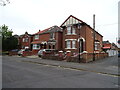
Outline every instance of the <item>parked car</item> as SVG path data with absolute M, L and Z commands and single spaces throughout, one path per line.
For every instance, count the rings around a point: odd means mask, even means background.
M 43 52 L 48 53 L 50 53 L 56 50 L 50 49 L 42 49 L 38 51 L 38 55 L 39 57 L 43 56 Z
M 10 51 L 14 52 L 18 52 L 20 50 L 18 49 L 14 49 Z
M 24 51 L 31 51 L 28 49 L 20 49 L 22 50 L 18 51 L 18 55 L 21 56 L 22 55 Z

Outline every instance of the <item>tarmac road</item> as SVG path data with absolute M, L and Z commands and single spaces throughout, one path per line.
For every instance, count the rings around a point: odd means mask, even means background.
M 5 88 L 118 88 L 118 76 L 111 75 L 98 73 L 96 72 L 91 72 L 91 70 L 86 70 L 88 71 L 73 69 L 69 68 L 65 67 L 65 68 L 49 64 L 48 64 L 47 60 L 45 61 L 44 59 L 44 63 L 47 62 L 47 64 L 28 62 L 29 61 L 36 61 L 39 59 L 37 58 L 29 58 L 17 57 L 7 56 L 3 56 L 2 65 L 2 87 Z M 99 68 L 101 64 L 107 68 L 110 68 L 105 65 L 111 66 L 111 65 L 115 66 L 114 68 L 118 67 L 114 65 L 117 65 L 116 61 L 111 62 L 107 63 L 107 59 L 104 64 L 102 61 L 97 61 L 93 63 L 85 64 L 81 64 L 81 66 L 84 65 L 88 65 L 90 68 L 92 64 L 95 68 L 95 64 L 96 63 Z M 78 63 L 74 63 L 74 65 L 78 66 Z M 55 63 L 59 63 L 61 61 L 57 62 L 55 60 Z M 65 62 L 68 63 L 70 64 L 70 62 Z M 52 60 L 50 63 L 53 62 Z M 65 65 L 69 66 L 67 64 Z M 83 66 L 82 68 L 84 68 Z M 113 71 L 115 71 L 114 69 Z M 72 63 L 71 64 L 72 66 Z M 106 63 L 108 64 L 105 64 Z

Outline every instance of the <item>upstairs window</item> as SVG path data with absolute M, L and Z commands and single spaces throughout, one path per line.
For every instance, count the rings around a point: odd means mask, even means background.
M 39 39 L 39 35 L 35 35 L 34 39 L 35 37 L 35 41 L 37 39 Z
M 55 39 L 55 33 L 50 33 L 50 39 Z
M 71 27 L 69 25 L 67 28 L 67 34 L 70 35 L 71 33 Z
M 25 38 L 23 38 L 23 42 L 25 42 Z
M 23 38 L 23 42 L 28 42 L 28 38 Z
M 72 35 L 76 34 L 76 29 L 72 26 L 73 27 L 69 26 L 67 28 L 67 35 Z
M 76 34 L 76 31 L 74 27 L 72 27 L 72 34 Z
M 99 50 L 100 48 L 100 43 L 96 42 L 95 43 L 95 47 L 94 45 L 95 49 L 95 50 Z

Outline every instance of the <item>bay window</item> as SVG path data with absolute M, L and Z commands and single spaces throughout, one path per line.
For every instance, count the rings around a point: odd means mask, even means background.
M 76 39 L 67 39 L 65 40 L 66 42 L 66 49 L 76 49 Z
M 72 47 L 73 49 L 76 48 L 76 41 L 74 39 L 72 42 Z
M 69 39 L 67 42 L 67 46 L 66 44 L 67 48 L 71 48 L 71 41 Z

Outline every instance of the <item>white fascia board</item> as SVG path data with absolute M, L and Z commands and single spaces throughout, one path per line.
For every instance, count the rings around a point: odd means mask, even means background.
M 69 41 L 67 40 L 73 41 L 77 41 L 77 39 L 65 39 L 65 41 Z

